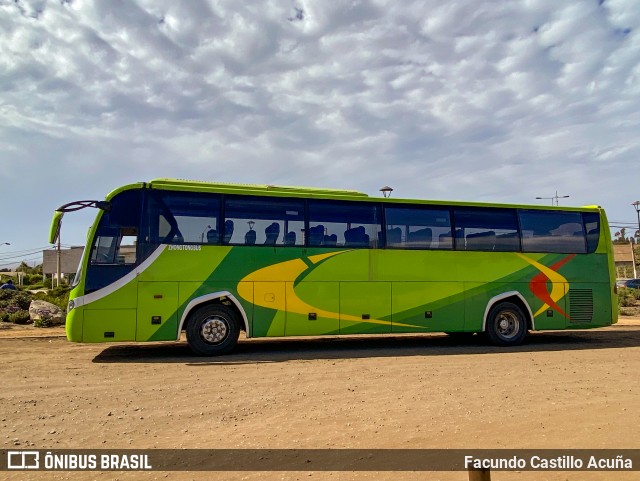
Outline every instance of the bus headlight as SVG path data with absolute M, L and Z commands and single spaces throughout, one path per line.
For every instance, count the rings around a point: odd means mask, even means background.
M 67 312 L 68 312 L 74 309 L 75 308 L 75 304 L 73 300 L 70 300 L 68 303 Z

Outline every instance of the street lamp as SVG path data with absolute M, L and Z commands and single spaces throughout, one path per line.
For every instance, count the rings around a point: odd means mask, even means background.
M 380 189 L 379 190 L 383 193 L 383 197 L 386 198 L 390 197 L 391 193 L 393 190 L 394 189 L 389 186 L 385 186 Z
M 2 242 L 4 243 L 0 243 L 0 246 L 7 245 L 12 245 L 8 242 Z
M 536 197 L 536 199 L 541 200 L 551 200 L 551 204 L 553 207 L 553 205 L 557 206 L 559 205 L 558 200 L 560 198 L 568 198 L 571 196 L 567 195 L 559 196 L 557 191 L 556 189 L 555 195 L 551 197 Z

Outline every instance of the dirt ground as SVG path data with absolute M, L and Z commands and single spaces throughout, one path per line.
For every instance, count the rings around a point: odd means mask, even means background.
M 308 339 L 304 340 L 242 340 L 235 354 L 217 358 L 193 357 L 185 343 L 73 345 L 61 337 L 64 329 L 6 328 L 0 330 L 1 389 L 0 396 L 0 440 L 4 449 L 121 448 L 598 448 L 640 448 L 640 318 L 622 318 L 617 325 L 599 330 L 533 333 L 524 346 L 506 349 L 487 346 L 476 338 L 465 342 L 442 335 Z M 86 479 L 275 480 L 318 479 L 349 480 L 467 480 L 467 472 L 190 472 L 0 473 L 1 478 L 21 480 Z M 640 472 L 493 472 L 491 480 L 640 480 Z

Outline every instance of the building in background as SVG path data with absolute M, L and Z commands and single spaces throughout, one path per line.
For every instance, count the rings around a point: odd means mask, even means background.
M 637 274 L 635 266 L 633 247 L 633 243 L 623 244 L 613 244 L 614 252 L 614 257 L 616 272 L 616 279 L 622 279 L 637 278 Z
M 60 262 L 61 278 L 68 278 L 76 273 L 81 259 L 84 248 L 83 246 L 77 246 L 66 249 L 60 249 Z M 43 276 L 52 275 L 52 287 L 57 273 L 57 267 L 58 251 L 54 249 L 52 250 L 43 250 Z
M 76 246 L 69 248 L 60 250 L 60 262 L 61 278 L 68 279 L 76 273 L 82 257 L 84 246 Z M 52 288 L 55 284 L 55 280 L 57 272 L 57 265 L 58 251 L 55 249 L 43 250 L 43 276 L 50 275 Z M 121 246 L 119 252 L 118 263 L 127 263 L 131 264 L 135 262 L 136 254 L 136 245 L 129 246 Z

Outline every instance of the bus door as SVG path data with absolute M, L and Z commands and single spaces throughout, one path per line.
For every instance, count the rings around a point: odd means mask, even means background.
M 136 331 L 136 341 L 163 340 L 175 340 L 177 335 L 178 321 L 177 315 L 178 305 L 178 282 L 142 282 L 138 283 L 138 315 Z

